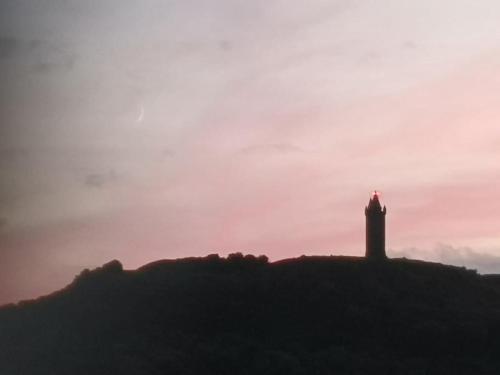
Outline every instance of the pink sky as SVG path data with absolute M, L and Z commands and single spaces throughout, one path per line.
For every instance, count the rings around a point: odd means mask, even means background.
M 94 3 L 56 0 L 6 1 L 0 5 L 0 64 L 5 76 L 0 99 L 0 304 L 53 291 L 67 284 L 82 268 L 98 266 L 116 257 L 129 269 L 157 259 L 242 251 L 277 259 L 308 254 L 364 255 L 364 208 L 373 189 L 380 190 L 387 209 L 387 253 L 463 265 L 485 272 L 500 272 L 500 110 L 500 4 L 495 1 L 314 1 L 140 1 L 107 0 Z

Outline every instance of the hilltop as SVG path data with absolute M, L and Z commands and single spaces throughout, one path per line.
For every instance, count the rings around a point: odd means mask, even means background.
M 205 257 L 158 261 L 132 271 L 123 270 L 119 261 L 113 261 L 95 270 L 85 270 L 67 287 L 46 297 L 2 307 L 0 311 L 0 373 L 8 375 L 55 374 L 229 374 L 498 374 L 500 367 L 500 282 L 497 276 L 483 276 L 464 268 L 404 259 L 372 261 L 354 257 L 303 257 L 270 263 L 266 258 L 233 254 L 226 259 L 213 255 Z

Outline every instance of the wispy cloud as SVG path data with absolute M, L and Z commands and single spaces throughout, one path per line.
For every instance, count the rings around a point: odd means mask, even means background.
M 84 182 L 85 186 L 92 188 L 100 188 L 106 185 L 115 181 L 117 177 L 115 172 L 113 171 L 115 170 L 111 170 L 106 173 L 95 173 L 87 174 Z
M 11 57 L 15 52 L 17 49 L 19 44 L 18 40 L 14 37 L 8 36 L 0 36 L 0 59 L 3 59 Z
M 264 144 L 248 146 L 241 149 L 241 153 L 246 154 L 257 155 L 261 154 L 259 155 L 279 154 L 301 153 L 305 151 L 300 147 L 296 145 L 288 143 L 275 143 L 271 144 Z
M 394 257 L 404 257 L 412 259 L 421 259 L 459 266 L 463 266 L 467 268 L 474 269 L 484 274 L 493 273 L 500 273 L 500 256 L 490 253 L 481 252 L 468 247 L 455 247 L 445 244 L 437 244 L 434 248 L 430 249 L 408 248 L 396 250 L 390 250 L 390 255 Z
M 6 218 L 0 217 L 0 232 L 7 226 L 8 222 L 8 220 Z

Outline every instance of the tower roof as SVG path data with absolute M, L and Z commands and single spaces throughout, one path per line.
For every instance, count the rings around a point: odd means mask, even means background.
M 379 211 L 382 207 L 380 204 L 380 200 L 379 198 L 380 194 L 376 189 L 372 194 L 372 198 L 371 196 L 370 201 L 368 204 L 368 208 L 369 210 L 374 209 L 378 209 Z
M 378 213 L 376 214 L 381 213 L 385 215 L 386 210 L 384 205 L 383 209 L 380 203 L 380 193 L 376 189 L 372 194 L 370 201 L 365 209 L 366 213 Z

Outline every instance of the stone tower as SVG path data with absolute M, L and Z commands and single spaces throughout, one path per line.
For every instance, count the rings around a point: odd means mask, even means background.
M 372 196 L 367 207 L 365 207 L 366 225 L 366 251 L 365 256 L 369 259 L 386 259 L 385 246 L 385 224 L 386 206 L 382 208 L 379 199 L 379 194 L 376 190 L 372 195 Z

